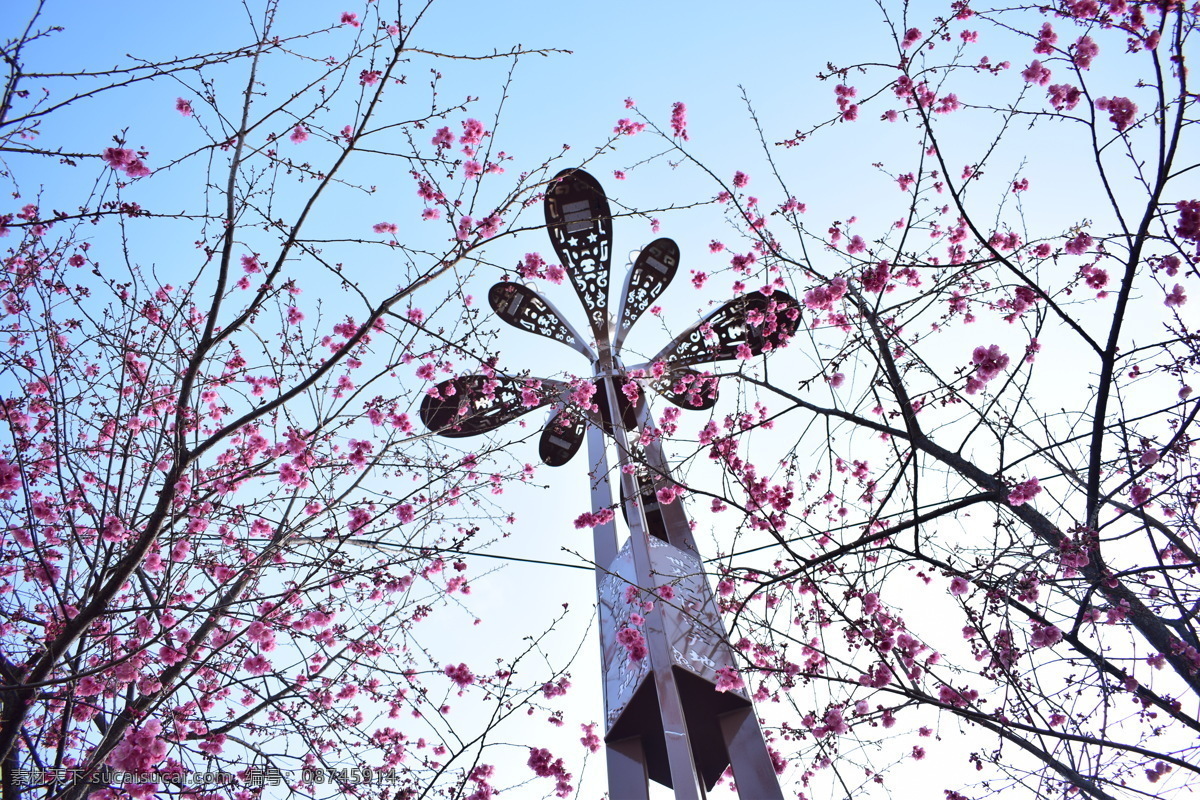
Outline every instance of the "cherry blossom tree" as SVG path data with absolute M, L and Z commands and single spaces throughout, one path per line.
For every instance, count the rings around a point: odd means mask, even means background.
M 0 212 L 4 347 L 0 437 L 0 577 L 0 769 L 3 798 L 282 796 L 289 787 L 302 796 L 491 797 L 488 735 L 508 717 L 566 693 L 565 659 L 547 659 L 535 637 L 510 659 L 444 664 L 424 644 L 429 615 L 463 606 L 472 578 L 464 559 L 508 514 L 494 496 L 530 471 L 497 448 L 450 458 L 434 447 L 412 413 L 433 378 L 472 356 L 462 283 L 482 257 L 484 245 L 518 228 L 520 212 L 558 167 L 543 159 L 519 175 L 499 143 L 502 99 L 447 101 L 439 95 L 444 64 L 465 71 L 497 62 L 502 77 L 529 49 L 475 57 L 423 49 L 417 42 L 429 4 L 387 12 L 373 1 L 299 30 L 289 7 L 270 1 L 246 4 L 238 47 L 164 62 L 128 58 L 111 68 L 56 71 L 54 8 L 32 3 L 20 35 L 2 45 L 6 73 L 0 110 L 0 172 L 12 199 Z M 140 128 L 103 130 L 105 110 L 154 108 Z M 403 198 L 372 204 L 377 176 L 387 171 L 403 189 Z M 458 721 L 451 706 L 470 701 L 486 711 Z M 515 675 L 531 652 L 541 663 Z
M 1154 797 L 1181 795 L 1196 783 L 1200 650 L 1196 506 L 1199 499 L 1195 388 L 1200 349 L 1187 299 L 1196 293 L 1200 224 L 1194 131 L 1197 98 L 1186 64 L 1200 9 L 1187 3 L 1080 0 L 990 10 L 959 0 L 936 16 L 905 3 L 878 3 L 888 48 L 867 63 L 827 66 L 817 87 L 831 96 L 824 120 L 780 134 L 757 122 L 763 156 L 738 152 L 739 172 L 719 170 L 679 103 L 661 129 L 652 113 L 640 118 L 672 145 L 665 159 L 710 176 L 731 229 L 709 248 L 729 265 L 697 273 L 695 283 L 729 276 L 736 291 L 783 289 L 802 299 L 806 315 L 794 340 L 759 366 L 720 371 L 723 396 L 739 398 L 695 424 L 676 414 L 662 431 L 688 470 L 684 498 L 725 548 L 715 566 L 742 673 L 771 729 L 782 781 L 797 797 L 873 796 L 878 784 L 908 796 L 911 777 L 954 800 L 1025 789 L 1025 796 Z M 828 206 L 803 170 L 834 152 L 863 209 Z M 854 171 L 848 141 L 886 153 L 870 175 Z M 938 771 L 916 773 L 910 762 L 925 759 Z

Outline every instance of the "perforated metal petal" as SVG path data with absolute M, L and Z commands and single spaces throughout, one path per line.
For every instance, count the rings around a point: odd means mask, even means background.
M 596 179 L 582 170 L 567 170 L 560 173 L 547 188 L 544 205 L 547 228 L 555 251 L 583 304 L 591 328 L 598 342 L 608 342 L 608 295 L 612 245 L 612 219 L 604 190 Z
M 596 357 L 593 352 L 549 301 L 529 287 L 514 282 L 502 282 L 494 285 L 489 292 L 489 303 L 498 316 L 510 325 L 540 336 L 564 343 L 592 360 Z
M 614 349 L 618 351 L 632 327 L 672 281 L 678 269 L 680 253 L 677 243 L 668 238 L 660 238 L 643 248 L 636 259 L 628 275 L 618 310 Z
M 655 356 L 654 361 L 662 361 L 672 366 L 685 366 L 739 358 L 739 348 L 746 344 L 750 355 L 759 355 L 768 349 L 781 346 L 794 334 L 798 327 L 800 318 L 800 306 L 796 300 L 784 292 L 775 291 L 769 296 L 754 292 L 730 301 L 680 335 Z
M 428 394 L 422 401 L 419 414 L 424 425 L 438 435 L 449 438 L 464 438 L 488 432 L 535 409 L 557 400 L 568 387 L 563 382 L 547 380 L 536 381 L 502 377 L 491 378 L 481 375 L 465 375 L 442 382 L 436 386 L 437 395 Z
M 673 404 L 688 410 L 708 410 L 716 404 L 718 397 L 718 377 L 710 375 L 704 375 L 693 369 L 681 369 L 665 374 L 663 378 L 650 384 L 656 392 Z

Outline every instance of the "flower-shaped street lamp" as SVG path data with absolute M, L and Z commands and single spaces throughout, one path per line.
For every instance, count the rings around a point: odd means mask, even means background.
M 489 431 L 535 408 L 553 404 L 557 409 L 540 436 L 539 453 L 546 465 L 560 466 L 571 460 L 586 438 L 591 466 L 594 540 L 606 708 L 605 735 L 611 798 L 648 798 L 648 778 L 673 788 L 677 798 L 699 800 L 731 764 L 740 796 L 758 799 L 782 798 L 754 710 L 740 678 L 681 502 L 640 386 L 642 382 L 682 409 L 704 410 L 716 403 L 717 379 L 693 369 L 696 365 L 722 360 L 747 359 L 783 344 L 797 331 L 800 315 L 797 301 L 783 292 L 754 292 L 725 304 L 669 343 L 649 362 L 627 367 L 621 360 L 622 343 L 635 323 L 666 288 L 678 270 L 679 246 L 662 237 L 641 250 L 628 274 L 615 315 L 609 315 L 609 292 L 613 222 L 604 190 L 591 174 L 567 169 L 550 183 L 545 200 L 547 227 L 557 255 L 583 305 L 594 340 L 591 344 L 547 300 L 525 285 L 503 281 L 489 291 L 490 305 L 506 323 L 571 346 L 591 361 L 593 382 L 572 383 L 481 375 L 460 376 L 437 385 L 423 401 L 420 413 L 425 426 L 445 437 L 468 437 Z M 621 506 L 631 535 L 618 551 L 605 435 L 615 442 L 621 487 Z

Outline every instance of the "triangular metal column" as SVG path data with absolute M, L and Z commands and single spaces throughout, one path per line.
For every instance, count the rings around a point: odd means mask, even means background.
M 601 636 L 606 708 L 605 725 L 610 791 L 613 800 L 648 798 L 648 779 L 673 787 L 676 799 L 700 800 L 731 764 L 740 797 L 768 800 L 783 799 L 752 704 L 744 690 L 717 691 L 718 670 L 736 665 L 681 502 L 646 507 L 633 472 L 623 467 L 636 466 L 621 400 L 612 380 L 600 380 L 605 395 L 594 399 L 608 405 L 604 420 L 611 423 L 630 537 L 605 567 L 600 557 L 615 550 L 615 529 L 611 523 L 596 531 Z M 594 509 L 612 507 L 603 437 L 589 437 Z M 644 450 L 658 486 L 671 485 L 670 474 L 657 441 Z M 644 634 L 647 654 L 635 660 L 619 638 L 626 629 Z M 651 422 L 646 404 L 640 399 L 635 410 L 639 428 L 645 430 Z M 612 355 L 603 352 L 596 374 L 614 374 L 603 362 Z M 672 599 L 664 600 L 657 590 L 671 586 Z M 634 613 L 645 618 L 641 625 L 630 625 Z M 651 534 L 652 529 L 664 533 L 665 539 Z

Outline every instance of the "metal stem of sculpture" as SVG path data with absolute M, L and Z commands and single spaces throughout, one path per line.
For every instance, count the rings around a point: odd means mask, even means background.
M 658 239 L 640 251 L 626 280 L 617 314 L 610 319 L 608 300 L 612 245 L 612 220 L 604 190 L 591 175 L 568 169 L 549 184 L 545 202 L 547 226 L 555 250 L 587 313 L 595 349 L 548 301 L 521 283 L 499 282 L 489 293 L 490 305 L 505 322 L 564 343 L 590 359 L 595 393 L 582 406 L 578 401 L 588 393 L 563 382 L 469 375 L 442 382 L 421 405 L 421 418 L 428 427 L 442 436 L 463 437 L 487 432 L 535 408 L 554 403 L 558 408 L 542 433 L 538 452 L 547 465 L 562 466 L 588 441 L 593 509 L 604 520 L 593 528 L 606 704 L 605 732 L 610 798 L 625 800 L 649 797 L 648 778 L 673 788 L 676 797 L 700 800 L 730 764 L 740 796 L 765 800 L 782 797 L 754 709 L 743 688 L 730 688 L 734 659 L 681 502 L 671 501 L 675 486 L 644 396 L 626 388 L 644 381 L 671 402 L 686 409 L 705 410 L 716 404 L 716 379 L 693 370 L 693 365 L 758 355 L 785 342 L 798 327 L 799 305 L 784 292 L 753 293 L 729 302 L 671 342 L 651 362 L 627 368 L 621 361 L 621 347 L 631 327 L 668 285 L 678 269 L 679 249 L 671 239 Z M 615 441 L 622 509 L 631 536 L 619 550 L 605 436 Z

